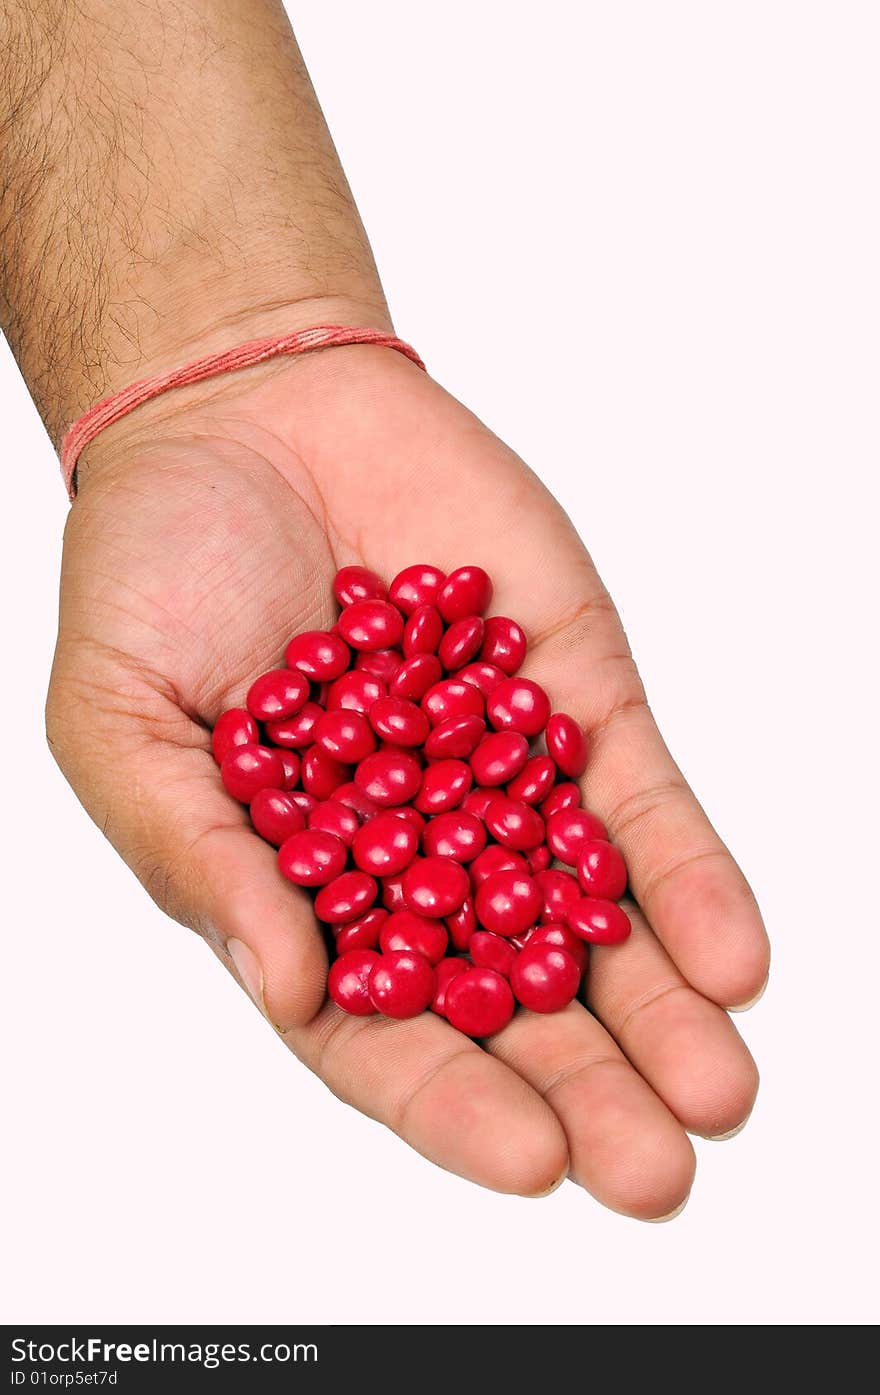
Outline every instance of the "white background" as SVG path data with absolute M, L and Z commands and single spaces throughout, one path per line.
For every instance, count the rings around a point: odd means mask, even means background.
M 383 1129 L 341 1105 L 291 1057 L 197 939 L 161 916 L 80 809 L 43 747 L 41 707 L 53 645 L 60 538 L 67 507 L 53 454 L 7 350 L 0 357 L 4 490 L 0 540 L 4 611 L 4 931 L 2 1028 L 7 1140 L 0 1160 L 8 1321 L 283 1321 L 567 1323 L 844 1323 L 876 1320 L 878 1003 L 876 557 L 880 290 L 878 11 L 872 3 L 410 3 L 297 3 L 297 30 L 375 247 L 400 332 L 420 348 L 431 370 L 527 458 L 571 511 L 620 606 L 662 726 L 683 767 L 756 886 L 775 945 L 770 991 L 741 1027 L 764 1072 L 760 1100 L 745 1133 L 727 1144 L 697 1143 L 700 1170 L 688 1209 L 673 1224 L 651 1227 L 610 1215 L 569 1184 L 544 1203 L 491 1195 L 434 1169 Z

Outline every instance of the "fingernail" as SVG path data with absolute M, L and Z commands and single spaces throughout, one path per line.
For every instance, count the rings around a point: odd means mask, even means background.
M 531 1199 L 543 1199 L 558 1190 L 569 1175 L 569 1170 L 567 1167 L 559 1177 L 552 1182 L 547 1188 L 538 1192 L 531 1194 Z
M 726 1141 L 738 1135 L 746 1126 L 751 1116 L 751 1110 L 748 1116 L 738 1125 L 726 1132 L 719 1135 L 706 1135 L 707 1141 Z
M 754 997 L 750 1000 L 742 1004 L 729 1006 L 727 1011 L 733 1013 L 744 1012 L 749 1010 L 760 1001 L 767 989 L 769 982 L 769 975 L 762 986 Z
M 263 995 L 263 975 L 259 961 L 251 949 L 243 942 L 232 937 L 226 943 L 226 948 L 241 981 L 255 1003 L 263 1014 L 267 1016 Z
M 682 1213 L 689 1201 L 690 1194 L 681 1202 L 681 1204 L 668 1213 L 660 1217 L 646 1218 L 648 1224 L 661 1224 L 666 1223 L 676 1218 Z

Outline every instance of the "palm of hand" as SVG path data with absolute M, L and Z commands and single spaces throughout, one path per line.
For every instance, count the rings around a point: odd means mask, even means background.
M 642 1217 L 664 1215 L 682 1202 L 692 1183 L 693 1153 L 685 1131 L 724 1134 L 746 1118 L 756 1090 L 755 1066 L 718 1003 L 742 1003 L 760 990 L 768 968 L 765 934 L 748 888 L 682 780 L 655 729 L 616 614 L 567 518 L 520 461 L 436 385 L 387 351 L 353 349 L 281 366 L 164 415 L 151 442 L 123 440 L 85 479 L 66 538 L 60 636 L 49 706 L 50 740 L 80 797 L 161 905 L 200 931 L 228 966 L 232 940 L 237 968 L 294 1051 L 350 1102 L 393 1127 L 431 1159 L 487 1185 L 529 1193 L 545 1191 L 567 1172 L 611 1207 Z M 209 726 L 281 652 L 291 634 L 332 621 L 329 581 L 338 565 L 359 561 L 388 576 L 415 560 L 483 564 L 497 582 L 493 610 L 519 618 L 533 643 L 526 669 L 593 734 L 584 801 L 604 818 L 627 856 L 635 896 L 634 935 L 624 947 L 593 951 L 587 1002 L 547 1019 L 523 1012 L 483 1050 L 430 1014 L 407 1022 L 347 1018 L 324 999 L 325 954 L 307 899 L 277 873 L 274 856 L 221 789 L 209 750 Z

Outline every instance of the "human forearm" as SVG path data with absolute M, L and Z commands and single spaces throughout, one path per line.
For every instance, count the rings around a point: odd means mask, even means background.
M 57 440 L 66 423 L 97 397 L 133 379 L 237 340 L 333 319 L 381 326 L 390 323 L 368 244 L 284 12 L 277 0 L 178 0 L 172 5 L 156 0 L 10 0 L 5 9 L 0 80 L 0 312 L 5 330 L 50 432 Z

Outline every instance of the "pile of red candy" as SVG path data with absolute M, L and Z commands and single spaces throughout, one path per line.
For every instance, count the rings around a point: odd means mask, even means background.
M 340 569 L 332 586 L 342 612 L 332 630 L 300 633 L 287 644 L 285 666 L 258 677 L 247 694 L 247 707 L 223 712 L 213 731 L 212 745 L 226 791 L 249 806 L 254 829 L 278 850 L 279 870 L 294 883 L 316 890 L 314 909 L 333 941 L 328 993 L 347 1013 L 407 1018 L 430 1008 L 468 1036 L 488 1037 L 509 1023 L 517 1002 L 536 1012 L 558 1011 L 575 997 L 587 966 L 588 944 L 617 944 L 630 933 L 629 919 L 617 903 L 627 885 L 624 861 L 599 818 L 582 809 L 578 784 L 587 760 L 586 736 L 571 716 L 551 712 L 548 696 L 535 681 L 515 676 L 526 655 L 526 636 L 516 621 L 500 616 L 482 618 L 492 599 L 491 579 L 479 566 L 460 567 L 448 576 L 429 564 L 404 568 L 388 588 L 375 573 L 356 565 Z

